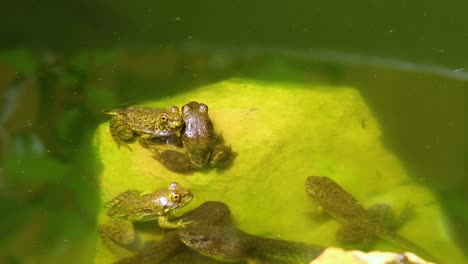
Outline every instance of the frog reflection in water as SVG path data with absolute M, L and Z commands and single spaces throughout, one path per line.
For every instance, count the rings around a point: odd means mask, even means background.
M 184 123 L 180 115 L 179 110 L 176 106 L 172 106 L 170 110 L 148 108 L 144 107 L 124 108 L 102 111 L 106 114 L 113 116 L 110 122 L 110 132 L 113 138 L 119 147 L 122 145 L 128 146 L 125 142 L 133 139 L 135 135 L 139 135 L 139 141 L 143 146 L 147 146 L 151 139 L 174 136 L 178 134 L 182 128 Z
M 223 145 L 221 136 L 215 134 L 213 125 L 208 114 L 208 106 L 202 103 L 194 102 L 190 102 L 182 107 L 182 117 L 185 123 L 185 128 L 181 137 L 182 143 L 185 153 L 172 150 L 165 150 L 161 152 L 155 151 L 155 158 L 169 170 L 177 172 L 189 172 L 193 170 L 200 169 L 208 165 L 219 168 L 226 167 L 232 161 L 233 155 L 231 148 Z
M 380 204 L 372 207 L 367 210 L 350 194 L 330 178 L 318 176 L 309 176 L 305 183 L 305 188 L 309 198 L 328 214 L 345 225 L 336 232 L 336 238 L 342 242 L 357 242 L 367 240 L 375 237 L 379 237 L 387 241 L 404 250 L 408 250 L 434 261 L 434 257 L 424 249 L 405 238 L 390 230 L 395 227 L 395 223 L 391 221 L 395 219 L 390 207 Z
M 135 241 L 135 234 L 133 226 L 133 222 L 143 222 L 157 220 L 161 228 L 179 228 L 184 226 L 189 223 L 180 221 L 176 222 L 170 222 L 168 218 L 171 216 L 171 212 L 188 204 L 193 198 L 192 192 L 188 189 L 184 188 L 177 183 L 171 182 L 168 188 L 161 189 L 151 193 L 144 193 L 134 190 L 127 191 L 120 194 L 105 204 L 105 208 L 108 208 L 107 214 L 112 220 L 112 225 L 104 224 L 98 226 L 98 233 L 103 241 L 110 247 L 115 243 L 125 246 L 129 245 Z

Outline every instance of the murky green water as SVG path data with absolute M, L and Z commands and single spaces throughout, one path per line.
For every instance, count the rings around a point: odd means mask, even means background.
M 462 34 L 453 33 L 466 27 L 464 8 L 438 7 L 436 3 L 394 3 L 390 7 L 348 4 L 339 9 L 323 4 L 284 7 L 264 5 L 247 8 L 235 4 L 229 7 L 248 17 L 240 22 L 236 12 L 224 12 L 198 17 L 201 6 L 146 3 L 132 8 L 111 4 L 91 4 L 83 2 L 70 8 L 32 4 L 27 10 L 12 5 L 10 14 L 2 16 L 3 24 L 19 25 L 3 30 L 8 41 L 2 41 L 0 53 L 0 199 L 0 210 L 4 213 L 0 222 L 0 263 L 87 263 L 102 259 L 102 249 L 95 232 L 97 223 L 102 220 L 101 202 L 126 188 L 160 187 L 170 180 L 182 181 L 197 192 L 193 207 L 208 199 L 223 199 L 230 205 L 238 226 L 254 234 L 337 246 L 332 233 L 339 225 L 332 221 L 323 223 L 312 219 L 302 184 L 307 176 L 317 174 L 333 176 L 365 205 L 386 201 L 401 210 L 405 202 L 416 204 L 421 211 L 398 231 L 410 237 L 450 263 L 464 262 L 467 248 L 468 203 L 466 199 L 468 78 Z M 106 131 L 107 118 L 100 110 L 126 104 L 181 105 L 190 100 L 204 100 L 210 107 L 216 127 L 239 154 L 231 171 L 220 174 L 198 174 L 189 178 L 162 171 L 136 145 L 134 154 L 116 150 Z M 73 21 L 68 18 L 87 12 L 90 18 Z M 38 17 L 32 21 L 12 22 L 19 17 Z M 378 243 L 373 249 L 394 249 L 384 243 Z M 390 18 L 377 20 L 375 15 L 388 13 Z M 269 204 L 256 200 L 259 195 L 268 198 Z M 226 87 L 218 87 L 225 80 L 231 80 Z M 212 97 L 213 90 L 220 98 Z
M 33 262 L 46 259 L 52 261 L 75 255 L 77 262 L 87 262 L 94 258 L 96 238 L 95 234 L 96 218 L 101 202 L 128 188 L 160 187 L 172 179 L 184 183 L 197 192 L 196 205 L 205 200 L 223 200 L 230 205 L 239 227 L 255 234 L 337 246 L 332 234 L 337 227 L 315 223 L 308 212 L 310 205 L 303 190 L 303 181 L 308 175 L 317 174 L 335 177 L 367 205 L 384 201 L 401 208 L 405 202 L 432 208 L 413 220 L 413 224 L 422 227 L 413 236 L 440 257 L 450 256 L 452 261 L 461 261 L 462 256 L 447 249 L 455 243 L 462 247 L 466 242 L 462 226 L 466 219 L 463 191 L 465 170 L 464 145 L 466 98 L 465 81 L 434 72 L 402 71 L 391 66 L 366 64 L 350 64 L 320 60 L 292 60 L 278 56 L 273 59 L 270 51 L 240 58 L 228 50 L 208 51 L 201 48 L 180 51 L 165 48 L 133 51 L 119 50 L 88 52 L 66 59 L 72 66 L 84 63 L 80 71 L 68 73 L 62 65 L 49 65 L 41 75 L 31 74 L 7 87 L 17 97 L 7 97 L 5 107 L 13 107 L 7 116 L 4 151 L 5 199 L 1 206 L 10 213 L 6 219 L 3 255 L 7 260 Z M 231 171 L 218 175 L 181 176 L 161 170 L 144 151 L 124 152 L 116 148 L 107 131 L 106 123 L 95 132 L 95 125 L 105 121 L 99 110 L 131 100 L 141 102 L 154 98 L 153 106 L 171 104 L 181 105 L 192 98 L 209 103 L 216 127 L 239 154 Z M 195 82 L 193 75 L 183 74 L 172 85 L 174 89 L 150 89 L 157 83 L 174 80 L 178 71 L 165 68 L 175 58 L 198 66 L 196 76 L 206 76 Z M 245 76 L 250 79 L 239 80 L 219 90 L 214 98 L 204 89 L 191 92 L 190 87 L 200 87 L 229 76 Z M 259 193 L 274 203 L 257 213 L 264 201 L 255 201 L 251 196 Z M 107 137 L 105 151 L 100 151 L 104 143 L 90 144 L 96 134 Z M 438 219 L 444 228 L 432 235 L 423 230 L 435 230 L 429 225 Z M 411 187 L 401 188 L 397 182 L 425 189 L 423 197 Z M 25 256 L 22 252 L 24 248 L 37 253 Z M 27 52 L 6 54 L 27 57 Z M 53 102 L 44 94 L 52 91 Z M 239 65 L 248 65 L 240 75 Z M 375 153 L 375 143 L 383 149 Z M 24 65 L 38 60 L 25 60 Z M 239 124 L 234 128 L 227 128 L 233 123 Z M 389 158 L 397 163 L 389 166 Z M 376 248 L 390 249 L 384 244 Z M 75 78 L 85 75 L 79 83 Z M 130 94 L 127 87 L 135 87 Z M 13 64 L 4 64 L 14 70 Z M 100 256 L 97 262 L 106 262 Z

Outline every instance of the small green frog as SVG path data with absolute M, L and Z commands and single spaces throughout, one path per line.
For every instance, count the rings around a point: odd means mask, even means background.
M 186 247 L 180 240 L 179 235 L 180 228 L 176 230 L 164 233 L 164 237 L 158 241 L 148 241 L 142 249 L 138 251 L 132 256 L 124 258 L 117 262 L 116 264 L 126 264 L 149 263 L 155 264 L 162 263 L 219 263 L 207 257 L 200 255 Z M 184 214 L 178 219 L 191 224 L 199 223 L 216 224 L 221 224 L 229 220 L 230 211 L 227 205 L 221 202 L 213 201 L 207 201 L 196 208 Z
M 414 243 L 390 230 L 396 227 L 394 219 L 395 219 L 393 212 L 389 206 L 380 204 L 374 206 L 366 210 L 355 198 L 334 181 L 328 177 L 322 176 L 311 176 L 306 179 L 305 186 L 306 192 L 311 200 L 315 202 L 318 207 L 337 220 L 345 225 L 336 232 L 336 238 L 342 242 L 358 242 L 371 239 L 375 237 L 379 237 L 405 250 L 409 250 L 424 257 L 435 259 L 432 255 Z
M 170 110 L 162 109 L 157 109 L 142 107 L 123 108 L 103 111 L 106 114 L 113 116 L 110 121 L 110 133 L 118 146 L 123 145 L 128 146 L 125 142 L 133 139 L 135 135 L 139 135 L 139 141 L 143 146 L 147 146 L 151 139 L 164 137 L 168 137 L 179 134 L 184 124 L 181 116 L 180 115 L 178 107 L 172 106 Z
M 175 182 L 171 182 L 168 188 L 160 189 L 154 192 L 149 193 L 145 193 L 135 190 L 129 190 L 118 195 L 103 206 L 108 209 L 107 214 L 112 220 L 112 224 L 103 224 L 98 226 L 98 233 L 103 241 L 111 248 L 113 247 L 113 242 L 124 246 L 128 246 L 135 241 L 135 234 L 133 222 L 144 222 L 157 220 L 161 228 L 179 228 L 184 226 L 189 223 L 181 220 L 175 223 L 168 220 L 174 210 L 185 206 L 192 200 L 193 196 L 191 191 L 181 186 Z
M 182 118 L 185 123 L 185 127 L 181 136 L 182 143 L 185 153 L 173 150 L 165 150 L 161 152 L 155 151 L 155 158 L 163 165 L 170 170 L 183 173 L 202 168 L 208 164 L 212 167 L 220 168 L 225 167 L 231 162 L 234 155 L 230 147 L 222 145 L 222 140 L 221 136 L 215 134 L 213 125 L 208 113 L 208 106 L 202 103 L 192 101 L 182 107 Z

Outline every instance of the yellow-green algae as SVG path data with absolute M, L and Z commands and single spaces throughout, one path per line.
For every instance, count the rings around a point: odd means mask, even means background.
M 137 143 L 131 144 L 132 152 L 125 148 L 118 149 L 109 132 L 107 121 L 97 129 L 94 144 L 103 168 L 100 177 L 101 203 L 126 190 L 134 189 L 151 191 L 165 186 L 172 180 L 192 189 L 195 197 L 191 204 L 180 211 L 185 211 L 209 200 L 219 200 L 228 204 L 238 227 L 250 233 L 276 238 L 301 241 L 318 244 L 339 246 L 334 239 L 334 233 L 340 224 L 333 220 L 326 221 L 313 219 L 312 204 L 305 193 L 304 182 L 309 175 L 327 175 L 340 184 L 366 206 L 379 202 L 388 203 L 399 212 L 408 204 L 413 208 L 412 217 L 397 232 L 449 263 L 460 263 L 464 261 L 461 251 L 452 241 L 440 207 L 432 192 L 409 176 L 399 159 L 383 145 L 379 124 L 357 90 L 351 87 L 327 87 L 310 85 L 265 83 L 242 79 L 232 79 L 194 90 L 176 96 L 147 103 L 143 106 L 158 107 L 181 106 L 193 100 L 207 104 L 216 130 L 222 134 L 226 142 L 238 155 L 232 167 L 225 171 L 196 172 L 189 176 L 170 172 L 151 157 L 151 153 Z M 98 239 L 96 263 L 109 263 L 116 259 Z M 396 250 L 381 241 L 375 249 Z M 105 211 L 101 210 L 99 222 L 105 221 Z

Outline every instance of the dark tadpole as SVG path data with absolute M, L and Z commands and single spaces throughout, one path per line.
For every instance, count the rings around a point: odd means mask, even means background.
M 202 255 L 195 252 L 187 247 L 181 241 L 179 237 L 179 230 L 167 232 L 161 240 L 157 241 L 148 241 L 141 250 L 137 251 L 133 256 L 124 258 L 116 262 L 118 264 L 143 264 L 174 263 L 219 263 L 219 261 Z M 213 201 L 209 201 L 202 204 L 196 208 L 186 213 L 175 221 L 181 220 L 184 222 L 214 224 L 219 224 L 229 219 L 230 211 L 227 205 L 221 202 Z

